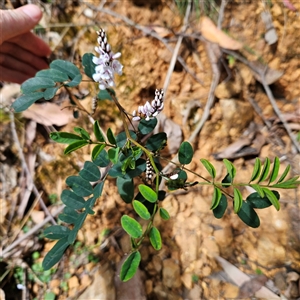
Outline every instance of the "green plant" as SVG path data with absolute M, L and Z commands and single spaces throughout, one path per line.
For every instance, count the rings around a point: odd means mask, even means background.
M 57 242 L 45 257 L 42 265 L 44 270 L 49 270 L 60 260 L 67 248 L 75 242 L 77 234 L 88 215 L 93 215 L 95 202 L 101 197 L 104 184 L 108 177 L 115 178 L 118 191 L 124 202 L 130 204 L 139 217 L 147 222 L 145 230 L 137 220 L 127 215 L 121 217 L 121 227 L 130 235 L 132 249 L 122 266 L 120 277 L 124 282 L 132 278 L 141 262 L 140 246 L 147 237 L 154 249 L 159 250 L 163 246 L 159 230 L 153 224 L 154 217 L 158 215 L 164 220 L 170 219 L 168 211 L 159 206 L 166 196 L 166 191 L 159 186 L 163 180 L 169 190 L 188 189 L 196 185 L 210 185 L 212 192 L 211 210 L 216 218 L 222 218 L 229 203 L 240 219 L 249 226 L 255 228 L 261 224 L 255 209 L 265 209 L 273 205 L 276 210 L 280 209 L 280 194 L 273 189 L 296 189 L 300 183 L 297 176 L 287 179 L 291 166 L 287 166 L 283 173 L 279 175 L 280 160 L 275 157 L 272 165 L 269 157 L 263 162 L 256 158 L 252 175 L 248 182 L 238 182 L 235 166 L 227 159 L 223 160 L 227 173 L 222 181 L 218 181 L 215 167 L 207 159 L 199 159 L 209 175 L 209 179 L 192 171 L 187 166 L 195 156 L 191 143 L 184 142 L 180 145 L 178 153 L 178 163 L 174 163 L 174 171 L 167 174 L 162 172 L 161 160 L 169 161 L 160 153 L 168 141 L 166 132 L 152 133 L 157 123 L 156 117 L 164 107 L 164 90 L 156 90 L 153 100 L 140 107 L 130 115 L 119 102 L 113 89 L 115 72 L 121 76 L 123 66 L 116 60 L 121 56 L 112 52 L 104 30 L 99 30 L 98 35 L 98 58 L 89 52 L 82 57 L 83 71 L 87 76 L 99 84 L 100 91 L 95 98 L 100 100 L 109 99 L 116 105 L 123 123 L 124 131 L 116 135 L 110 127 L 105 133 L 97 120 L 93 122 L 93 135 L 83 128 L 75 127 L 74 133 L 64 132 L 51 132 L 50 138 L 59 143 L 68 144 L 63 153 L 68 154 L 88 145 L 94 145 L 91 155 L 91 161 L 86 161 L 82 170 L 76 175 L 69 176 L 66 180 L 67 188 L 61 193 L 61 199 L 65 206 L 63 213 L 57 218 L 68 225 L 54 225 L 44 229 L 44 236 Z M 78 67 L 68 61 L 56 60 L 50 64 L 50 69 L 38 72 L 35 77 L 24 82 L 21 87 L 23 95 L 12 104 L 16 112 L 24 110 L 39 99 L 49 100 L 53 98 L 58 90 L 62 88 L 67 90 L 74 104 L 87 113 L 76 98 L 71 94 L 70 88 L 78 86 L 82 80 L 82 73 Z M 240 190 L 247 185 L 257 191 L 244 198 Z M 188 172 L 198 177 L 198 181 L 188 181 Z M 131 120 L 139 121 L 136 128 Z M 46 273 L 43 277 L 45 281 L 50 274 Z M 106 168 L 101 174 L 99 167 Z M 76 244 L 74 249 L 80 249 L 80 245 Z M 37 271 L 42 272 L 38 264 Z M 129 124 L 133 129 L 129 131 Z M 62 286 L 65 290 L 68 286 Z

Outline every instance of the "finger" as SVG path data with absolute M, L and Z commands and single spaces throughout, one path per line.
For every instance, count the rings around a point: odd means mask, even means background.
M 11 70 L 14 70 L 18 72 L 21 72 L 29 76 L 33 77 L 36 73 L 38 70 L 32 66 L 13 57 L 6 54 L 7 55 L 0 53 L 0 65 Z M 3 75 L 2 73 L 0 76 L 2 77 Z
M 31 77 L 31 76 L 15 70 L 10 69 L 0 65 L 0 80 L 10 82 L 21 84 L 25 81 Z
M 42 17 L 42 13 L 38 6 L 31 4 L 20 7 L 14 10 L 0 10 L 0 25 L 2 36 L 0 36 L 0 43 L 1 45 L 4 41 L 29 31 L 35 26 Z
M 7 42 L 13 43 L 29 51 L 38 56 L 43 56 L 47 57 L 51 54 L 51 50 L 49 46 L 41 39 L 32 33 L 28 32 L 21 35 L 19 35 L 13 38 L 8 40 Z
M 7 55 L 14 58 L 19 62 L 23 62 L 31 66 L 37 70 L 45 69 L 48 68 L 48 63 L 47 63 L 45 58 L 34 55 L 33 53 L 26 50 L 13 43 L 6 42 L 1 46 L 0 51 L 3 55 L 1 61 L 0 59 L 0 63 L 4 64 L 8 67 L 12 66 L 10 65 L 6 62 L 5 61 L 5 56 Z

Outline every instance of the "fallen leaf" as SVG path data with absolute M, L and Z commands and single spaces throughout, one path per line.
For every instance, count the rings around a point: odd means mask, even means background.
M 167 116 L 162 113 L 161 113 L 158 118 L 159 122 L 159 127 L 160 127 L 162 131 L 166 133 L 168 138 L 168 149 L 170 154 L 176 153 L 177 152 L 182 141 L 183 140 L 181 127 L 170 119 L 166 117 Z
M 224 270 L 234 283 L 240 287 L 241 286 L 245 283 L 250 280 L 250 277 L 241 271 L 239 269 L 229 262 L 221 257 L 217 255 L 215 257 L 216 259 L 220 264 Z M 255 291 L 255 296 L 258 298 L 280 300 L 280 297 L 267 288 L 263 286 L 256 292 Z
M 202 36 L 212 43 L 216 43 L 221 47 L 228 49 L 235 50 L 241 49 L 243 46 L 241 43 L 235 40 L 222 31 L 222 30 L 218 29 L 211 19 L 205 16 L 200 21 L 200 28 Z
M 22 113 L 25 118 L 31 119 L 40 124 L 47 126 L 53 125 L 60 126 L 66 125 L 69 121 L 73 119 L 73 113 L 71 110 L 67 109 L 63 109 L 63 107 L 61 107 L 53 103 L 49 102 L 44 102 L 46 103 L 38 104 L 34 104 L 27 109 L 27 110 Z

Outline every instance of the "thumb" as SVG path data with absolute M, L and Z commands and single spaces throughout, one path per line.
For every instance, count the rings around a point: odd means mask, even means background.
M 2 34 L 0 34 L 0 45 L 5 41 L 21 34 L 25 33 L 29 31 L 38 23 L 42 16 L 42 13 L 38 6 L 31 4 L 29 4 L 18 8 L 14 10 L 0 10 L 0 30 Z

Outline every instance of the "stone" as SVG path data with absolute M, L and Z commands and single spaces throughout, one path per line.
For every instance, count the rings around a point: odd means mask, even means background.
M 76 288 L 79 286 L 79 281 L 77 277 L 77 275 L 76 277 L 75 275 L 71 277 L 68 281 L 68 283 L 69 289 Z
M 284 248 L 280 244 L 272 242 L 267 236 L 261 236 L 258 241 L 257 250 L 259 254 L 257 258 L 257 263 L 263 265 L 261 266 L 269 267 L 273 265 L 277 265 L 284 264 L 286 259 L 286 252 Z
M 113 278 L 114 279 L 115 274 L 109 263 L 106 263 L 100 266 L 95 274 L 92 282 L 83 293 L 77 298 L 78 300 L 95 299 L 107 299 L 114 300 L 116 299 L 116 295 Z
M 181 286 L 180 271 L 180 267 L 178 264 L 177 265 L 173 259 L 167 259 L 163 261 L 163 272 L 162 270 L 163 278 L 163 282 L 164 286 L 171 288 L 178 288 Z
M 201 299 L 201 295 L 202 291 L 201 287 L 199 285 L 195 285 L 189 292 L 188 295 L 188 299 L 191 300 L 197 300 Z
M 191 289 L 192 289 L 193 284 L 192 277 L 192 273 L 188 272 L 186 272 L 181 276 L 181 280 L 185 287 L 190 290 Z

